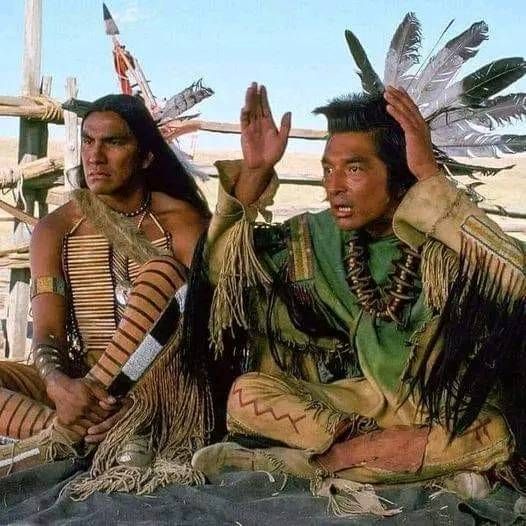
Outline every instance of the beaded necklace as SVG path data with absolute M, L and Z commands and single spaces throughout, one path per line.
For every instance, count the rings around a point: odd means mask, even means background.
M 415 282 L 418 277 L 418 271 L 420 260 L 420 254 L 406 245 L 402 245 L 402 256 L 394 264 L 394 269 L 390 275 L 389 283 L 381 288 L 377 285 L 370 273 L 367 262 L 367 249 L 362 235 L 356 234 L 348 241 L 347 253 L 344 259 L 347 270 L 346 280 L 352 293 L 356 296 L 362 308 L 373 317 L 386 321 L 393 321 L 398 325 L 402 325 L 401 315 L 406 305 L 410 304 L 416 297 L 415 290 Z
M 139 207 L 132 211 L 128 212 L 115 211 L 121 215 L 121 216 L 129 218 L 137 217 L 145 212 L 150 208 L 152 199 L 151 192 L 148 192 Z

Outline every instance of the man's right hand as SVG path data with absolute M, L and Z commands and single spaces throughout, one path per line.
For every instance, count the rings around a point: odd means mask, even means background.
M 285 113 L 281 120 L 280 130 L 278 130 L 273 119 L 265 86 L 252 83 L 246 91 L 245 105 L 242 109 L 240 118 L 241 124 L 241 143 L 244 160 L 242 172 L 235 186 L 235 195 L 238 200 L 245 205 L 249 205 L 257 201 L 269 183 L 275 165 L 282 157 L 286 147 L 291 126 L 291 116 L 290 112 Z
M 49 398 L 54 402 L 58 420 L 62 425 L 79 427 L 86 429 L 105 420 L 114 411 L 102 408 L 100 403 L 107 408 L 112 407 L 118 402 L 101 387 L 95 383 L 84 378 L 78 379 L 72 379 L 59 371 L 55 371 L 46 376 L 46 388 Z

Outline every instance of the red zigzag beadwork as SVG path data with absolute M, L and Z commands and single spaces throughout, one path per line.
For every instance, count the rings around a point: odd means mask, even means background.
M 290 413 L 286 413 L 280 416 L 276 415 L 273 408 L 269 407 L 262 410 L 258 407 L 258 400 L 254 399 L 246 401 L 243 401 L 242 396 L 242 388 L 236 388 L 232 391 L 232 395 L 238 395 L 239 405 L 243 408 L 252 405 L 256 416 L 260 416 L 264 415 L 268 413 L 277 421 L 288 419 L 296 433 L 299 434 L 299 431 L 296 425 L 297 423 L 306 417 L 306 415 L 303 415 L 295 419 L 291 417 Z

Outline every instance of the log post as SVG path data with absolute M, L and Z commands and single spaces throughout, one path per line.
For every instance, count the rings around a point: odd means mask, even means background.
M 26 352 L 26 345 L 28 318 L 30 299 L 29 285 L 30 275 L 28 269 L 12 269 L 10 277 L 10 290 L 6 328 L 7 332 L 7 356 L 12 359 L 24 359 Z M 41 0 L 25 0 L 25 22 L 23 68 L 22 85 L 22 96 L 36 96 L 40 93 L 41 60 L 42 6 Z M 18 159 L 20 163 L 32 161 L 47 154 L 47 146 L 48 132 L 47 123 L 20 118 Z M 15 221 L 13 236 L 13 245 L 19 245 L 29 241 L 30 233 L 25 224 Z M 26 203 L 26 212 L 33 215 L 34 211 L 35 195 L 31 192 L 27 192 L 24 196 Z M 24 199 L 18 198 L 17 207 L 24 208 Z
M 79 134 L 79 119 L 75 113 L 68 111 L 64 111 L 65 137 L 66 136 L 64 158 L 64 191 L 70 191 L 77 186 L 77 182 L 71 179 L 71 174 L 68 178 L 68 171 L 79 165 L 80 161 Z M 66 100 L 77 97 L 78 90 L 76 78 L 71 77 L 66 78 Z

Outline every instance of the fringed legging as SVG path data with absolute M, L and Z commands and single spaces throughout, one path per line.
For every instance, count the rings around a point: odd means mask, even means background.
M 119 325 L 101 357 L 88 373 L 89 378 L 96 381 L 107 389 L 119 374 L 122 367 L 150 330 L 173 295 L 186 282 L 184 268 L 172 258 L 160 257 L 149 261 L 142 266 L 131 291 Z M 20 363 L 4 361 L 0 363 L 0 436 L 22 439 L 37 433 L 50 425 L 54 417 L 54 409 L 52 401 L 47 397 L 45 386 L 33 366 Z M 175 329 L 178 320 L 173 320 Z

